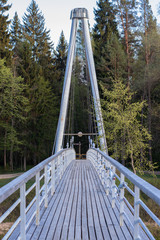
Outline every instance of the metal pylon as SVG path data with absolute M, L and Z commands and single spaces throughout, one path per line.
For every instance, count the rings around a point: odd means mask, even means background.
M 71 81 L 71 77 L 73 62 L 75 48 L 76 40 L 76 36 L 78 21 L 80 18 L 82 21 L 84 38 L 87 63 L 89 70 L 89 74 L 91 83 L 92 93 L 94 101 L 94 105 L 99 137 L 100 135 L 100 142 L 101 150 L 106 151 L 104 152 L 108 153 L 107 148 L 105 133 L 102 115 L 98 87 L 96 74 L 91 43 L 89 28 L 88 23 L 88 13 L 87 9 L 83 8 L 76 8 L 71 11 L 71 14 L 70 19 L 72 19 L 72 22 L 70 38 L 68 53 L 67 62 L 64 80 L 63 91 L 62 95 L 60 112 L 57 130 L 56 138 L 55 153 L 59 151 L 62 147 L 63 138 L 67 113 L 67 108 L 69 100 L 69 96 Z

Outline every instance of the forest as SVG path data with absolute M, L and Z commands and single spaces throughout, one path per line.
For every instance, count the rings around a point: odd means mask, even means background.
M 94 10 L 95 24 L 90 30 L 96 70 L 100 94 L 109 155 L 130 168 L 136 173 L 145 170 L 152 170 L 160 168 L 160 65 L 160 29 L 154 16 L 148 0 L 97 0 L 97 5 Z M 13 19 L 9 19 L 8 11 L 12 7 L 7 0 L 0 0 L 0 164 L 5 169 L 11 169 L 20 168 L 25 171 L 28 165 L 35 165 L 51 155 L 57 126 L 67 56 L 68 44 L 62 30 L 58 45 L 55 47 L 45 23 L 45 17 L 35 0 L 32 0 L 25 12 L 21 22 L 16 11 Z M 88 72 L 83 45 L 82 27 L 80 22 L 77 37 L 77 45 L 72 77 L 72 84 L 70 92 L 70 102 L 68 110 L 68 118 L 66 126 L 66 132 L 78 132 L 81 123 L 81 132 L 96 132 L 92 99 L 90 92 L 90 88 Z

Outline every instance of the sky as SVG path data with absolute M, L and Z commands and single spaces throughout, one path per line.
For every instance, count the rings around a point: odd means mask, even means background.
M 94 16 L 93 9 L 96 8 L 96 1 L 98 0 L 36 0 L 37 3 L 45 18 L 46 28 L 51 31 L 50 32 L 51 39 L 56 47 L 58 43 L 59 38 L 62 31 L 63 30 L 67 42 L 69 42 L 70 31 L 71 27 L 70 13 L 72 9 L 79 7 L 85 8 L 88 10 L 89 14 L 89 18 L 90 26 L 93 27 L 94 23 Z M 27 7 L 31 4 L 31 0 L 8 0 L 8 3 L 13 5 L 9 11 L 9 18 L 12 19 L 16 11 L 17 11 L 20 20 L 22 20 L 22 17 L 26 11 Z M 160 4 L 160 0 L 150 0 L 150 4 L 151 4 L 154 15 L 157 17 L 159 24 L 160 22 L 160 15 L 158 18 L 157 15 L 157 7 L 159 2 Z

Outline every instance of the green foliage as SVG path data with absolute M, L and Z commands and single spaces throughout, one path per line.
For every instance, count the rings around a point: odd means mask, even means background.
M 9 32 L 8 30 L 10 22 L 8 19 L 9 16 L 5 14 L 11 7 L 11 5 L 7 5 L 7 1 L 9 0 L 0 0 L 0 58 L 6 58 L 7 62 L 7 64 L 10 64 L 11 56 L 9 40 Z
M 95 23 L 93 31 L 94 47 L 94 51 L 95 63 L 97 72 L 97 76 L 99 80 L 103 81 L 104 84 L 109 86 L 111 83 L 110 79 L 116 74 L 116 66 L 115 68 L 116 63 L 112 64 L 113 61 L 116 60 L 114 55 L 115 55 L 119 47 L 118 37 L 119 35 L 118 33 L 116 20 L 115 16 L 115 12 L 113 8 L 112 3 L 107 0 L 99 0 L 97 3 L 97 9 L 94 9 L 96 25 Z M 118 57 L 119 53 L 119 51 L 117 55 Z
M 68 46 L 66 41 L 65 38 L 63 31 L 62 31 L 60 36 L 58 45 L 55 52 L 54 51 L 55 57 L 55 65 L 54 80 L 55 78 L 54 86 L 56 89 L 57 94 L 60 98 L 61 97 L 62 91 L 63 83 L 65 72 L 67 57 Z
M 15 12 L 14 18 L 13 18 L 11 26 L 10 35 L 10 42 L 12 46 L 13 49 L 14 57 L 17 57 L 18 46 L 22 39 L 22 27 L 19 19 L 18 16 L 17 12 Z
M 19 146 L 23 143 L 20 138 L 19 125 L 24 124 L 22 123 L 26 121 L 26 119 L 25 115 L 28 110 L 28 101 L 24 94 L 25 89 L 25 85 L 22 78 L 20 77 L 13 77 L 12 73 L 10 69 L 4 66 L 4 61 L 0 59 L 0 110 L 1 116 L 0 121 L 1 135 L 1 139 L 0 146 L 1 150 L 4 149 L 4 151 L 12 149 L 13 152 L 19 150 Z
M 143 107 L 145 103 L 144 101 L 140 102 L 133 102 L 133 94 L 129 89 L 125 87 L 121 80 L 117 80 L 113 82 L 113 87 L 111 91 L 103 88 L 104 99 L 102 103 L 103 103 L 103 107 L 104 113 L 103 111 L 104 120 L 107 136 L 109 151 L 115 159 L 127 160 L 130 159 L 130 163 L 132 167 L 134 172 L 141 172 L 147 169 L 153 170 L 154 168 L 152 164 L 147 160 L 146 152 L 148 148 L 147 142 L 151 137 L 147 130 L 141 123 L 141 112 Z
M 32 56 L 35 61 L 38 62 L 42 56 L 47 56 L 51 54 L 51 49 L 53 45 L 51 41 L 50 42 L 50 37 L 49 35 L 50 31 L 48 31 L 45 27 L 45 19 L 42 13 L 39 9 L 38 5 L 37 5 L 35 0 L 32 0 L 31 3 L 27 9 L 27 13 L 24 14 L 23 21 L 23 31 L 24 37 L 30 44 L 32 51 L 33 56 Z

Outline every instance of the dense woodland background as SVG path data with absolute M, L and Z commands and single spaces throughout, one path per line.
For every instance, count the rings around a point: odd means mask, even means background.
M 96 9 L 94 9 L 95 19 L 95 24 L 91 32 L 91 36 L 102 107 L 108 147 L 110 155 L 127 166 L 132 167 L 133 171 L 148 169 L 153 170 L 155 165 L 160 166 L 160 78 L 160 29 L 153 14 L 148 0 L 98 0 Z M 49 33 L 45 25 L 45 19 L 35 0 L 32 0 L 25 13 L 21 23 L 16 12 L 13 19 L 9 21 L 8 12 L 12 6 L 8 5 L 7 0 L 0 0 L 0 165 L 12 169 L 20 167 L 25 170 L 27 164 L 36 164 L 45 158 L 51 155 L 56 132 L 67 54 L 68 44 L 62 31 L 58 46 L 54 46 Z M 80 22 L 77 37 L 77 43 L 72 78 L 72 82 L 66 127 L 66 132 L 91 132 L 95 132 L 96 128 L 94 118 L 93 103 L 91 95 L 88 72 L 83 45 L 82 27 Z

